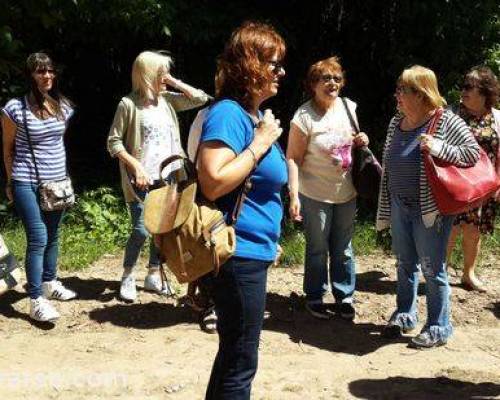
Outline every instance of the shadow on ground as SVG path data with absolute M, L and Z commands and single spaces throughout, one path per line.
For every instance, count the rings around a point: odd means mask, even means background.
M 96 300 L 105 303 L 110 301 L 116 299 L 119 289 L 121 283 L 117 280 L 105 280 L 98 278 L 82 279 L 75 276 L 63 278 L 60 280 L 66 287 L 76 292 L 78 300 Z
M 293 293 L 288 297 L 269 292 L 267 299 L 267 309 L 270 313 L 270 317 L 264 323 L 264 329 L 284 333 L 288 335 L 291 341 L 308 345 L 321 349 L 334 352 L 358 355 L 363 355 L 371 353 L 384 346 L 395 343 L 406 343 L 409 339 L 404 337 L 394 340 L 385 339 L 380 334 L 383 326 L 370 323 L 362 323 L 358 324 L 346 321 L 337 316 L 327 320 L 317 320 L 306 312 L 304 305 L 304 298 Z
M 45 330 L 50 330 L 54 328 L 55 324 L 48 322 L 41 322 L 33 320 L 29 317 L 29 306 L 26 292 L 22 292 L 15 290 L 11 290 L 0 296 L 0 314 L 6 318 L 13 319 L 18 319 L 23 320 L 40 329 Z M 25 308 L 27 312 L 21 312 L 15 309 L 12 305 L 26 298 Z
M 108 322 L 118 326 L 139 329 L 155 329 L 167 327 L 179 324 L 190 323 L 196 322 L 191 312 L 183 307 L 177 307 L 173 304 L 152 302 L 141 304 L 119 304 L 108 306 L 90 311 L 89 316 L 90 319 L 100 323 L 104 323 Z
M 363 379 L 351 382 L 349 386 L 350 393 L 357 398 L 369 400 L 393 400 L 400 399 L 423 400 L 440 400 L 484 399 L 497 398 L 500 394 L 500 385 L 492 382 L 481 382 L 477 383 L 458 380 L 445 377 L 425 378 L 413 378 L 397 376 L 381 379 Z
M 484 309 L 490 310 L 497 319 L 500 319 L 500 302 L 494 302 L 490 304 Z
M 385 273 L 381 271 L 369 271 L 365 272 L 356 274 L 356 291 L 363 292 L 371 293 L 381 295 L 391 294 L 395 295 L 397 287 L 397 282 L 392 280 L 385 280 L 390 276 Z M 425 284 L 420 281 L 418 289 L 418 295 L 425 295 Z

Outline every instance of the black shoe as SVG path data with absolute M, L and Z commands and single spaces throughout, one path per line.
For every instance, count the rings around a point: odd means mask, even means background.
M 409 344 L 410 347 L 420 349 L 427 349 L 442 346 L 446 344 L 446 340 L 432 338 L 428 332 L 423 332 L 413 338 L 412 339 Z
M 353 303 L 341 303 L 339 309 L 340 313 L 340 317 L 345 320 L 352 321 L 354 320 L 355 316 L 355 310 L 352 304 Z
M 402 328 L 398 325 L 393 324 L 389 324 L 384 327 L 382 332 L 382 336 L 387 339 L 394 339 L 398 338 L 402 336 Z
M 408 333 L 414 330 L 414 328 L 409 328 L 405 329 L 396 324 L 388 324 L 383 328 L 382 335 L 384 338 L 391 339 L 395 339 L 401 337 L 403 333 L 404 334 Z
M 305 307 L 308 312 L 313 316 L 320 319 L 329 319 L 331 318 L 331 314 L 328 310 L 326 305 L 322 303 L 306 303 Z

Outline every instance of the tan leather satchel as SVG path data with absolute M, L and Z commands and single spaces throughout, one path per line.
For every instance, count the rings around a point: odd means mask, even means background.
M 180 283 L 186 283 L 191 282 L 212 271 L 217 274 L 220 267 L 234 254 L 236 245 L 236 235 L 233 227 L 250 186 L 248 177 L 243 185 L 231 218 L 231 224 L 227 224 L 222 213 L 215 204 L 205 199 L 198 191 L 197 175 L 194 165 L 189 159 L 179 155 L 175 155 L 164 160 L 160 167 L 160 172 L 171 163 L 179 159 L 183 160 L 183 168 L 172 173 L 175 177 L 164 182 L 164 186 L 152 191 L 146 196 L 145 204 L 145 225 L 149 232 L 153 234 L 155 243 L 159 249 L 161 257 Z

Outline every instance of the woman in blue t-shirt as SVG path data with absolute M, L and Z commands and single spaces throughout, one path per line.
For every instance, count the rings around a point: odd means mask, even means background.
M 26 258 L 25 263 L 30 301 L 30 317 L 35 320 L 45 322 L 59 319 L 59 314 L 49 301 L 50 299 L 69 300 L 77 296 L 74 292 L 64 287 L 57 277 L 58 237 L 62 211 L 44 211 L 40 208 L 39 195 L 39 181 L 55 181 L 64 179 L 67 175 L 64 139 L 67 123 L 73 113 L 72 104 L 57 90 L 57 72 L 51 59 L 44 53 L 33 53 L 27 58 L 26 71 L 31 91 L 22 98 L 11 99 L 2 110 L 3 147 L 5 168 L 7 175 L 7 198 L 14 202 L 23 224 L 27 240 Z
M 203 193 L 209 200 L 215 200 L 226 215 L 232 211 L 241 185 L 249 174 L 253 188 L 248 193 L 235 226 L 237 242 L 235 255 L 221 267 L 219 274 L 214 279 L 214 296 L 216 312 L 218 317 L 219 348 L 213 367 L 206 395 L 206 399 L 249 399 L 252 381 L 257 369 L 258 346 L 265 307 L 267 268 L 275 259 L 282 215 L 281 188 L 288 181 L 284 154 L 276 141 L 283 131 L 270 110 L 261 113 L 259 109 L 264 101 L 277 94 L 280 79 L 286 74 L 280 63 L 285 53 L 285 43 L 279 34 L 269 25 L 258 23 L 246 22 L 233 33 L 218 61 L 216 77 L 216 89 L 217 103 L 210 108 L 203 124 L 198 161 L 199 182 Z

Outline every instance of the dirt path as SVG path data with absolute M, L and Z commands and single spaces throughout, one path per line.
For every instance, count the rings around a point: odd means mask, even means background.
M 380 338 L 380 330 L 394 306 L 395 274 L 393 259 L 381 254 L 358 258 L 357 314 L 354 325 L 338 319 L 318 322 L 304 311 L 301 288 L 302 268 L 273 269 L 269 275 L 268 317 L 262 337 L 259 370 L 253 386 L 253 399 L 483 399 L 500 398 L 500 301 L 499 296 L 500 266 L 496 260 L 481 274 L 490 289 L 487 294 L 470 293 L 457 286 L 453 287 L 453 316 L 455 335 L 446 346 L 430 351 L 420 351 L 407 348 L 408 337 L 392 342 Z M 0 399 L 187 399 L 202 399 L 217 346 L 217 337 L 200 331 L 189 310 L 176 306 L 174 300 L 140 291 L 138 303 L 124 304 L 116 299 L 117 277 L 120 273 L 119 258 L 109 256 L 102 259 L 86 270 L 75 274 L 63 274 L 63 282 L 80 293 L 80 300 L 56 304 L 63 317 L 55 327 L 32 324 L 26 316 L 28 305 L 23 290 L 9 292 L 0 298 Z M 424 316 L 425 300 L 420 298 L 420 316 Z M 452 284 L 459 280 L 452 274 Z

